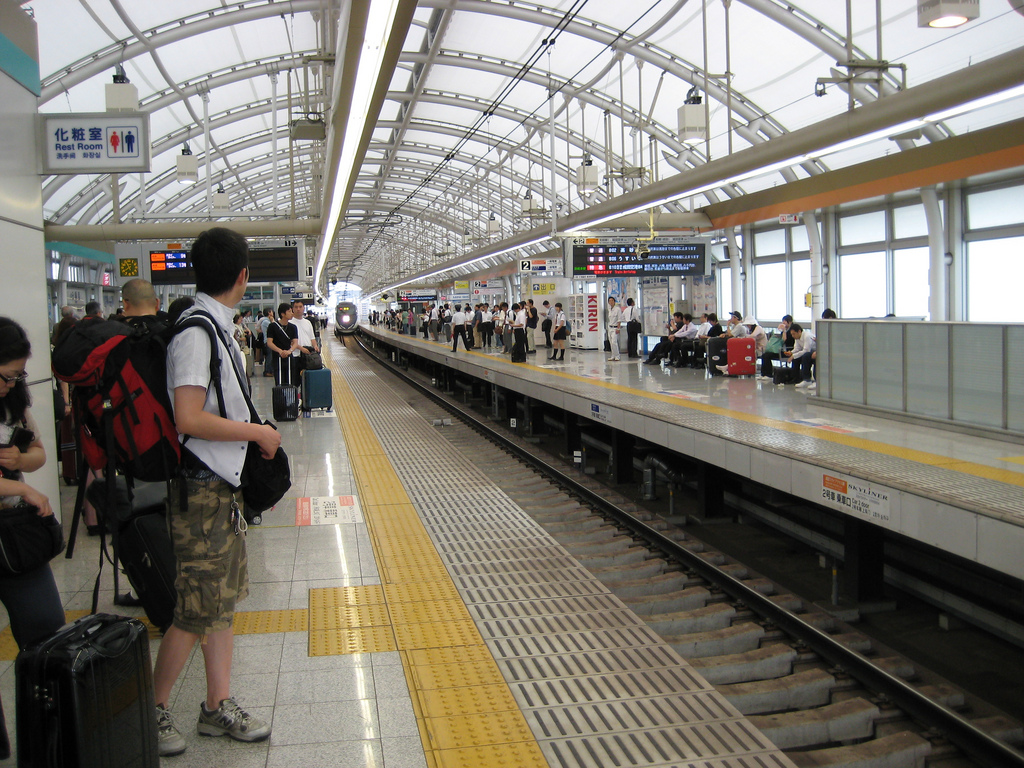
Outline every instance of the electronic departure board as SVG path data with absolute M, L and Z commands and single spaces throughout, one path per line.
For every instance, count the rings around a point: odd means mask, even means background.
M 153 285 L 187 285 L 195 283 L 195 274 L 188 256 L 188 252 L 182 250 L 168 251 L 151 251 L 149 255 L 150 281 Z
M 287 247 L 252 247 L 249 252 L 249 283 L 286 282 L 294 282 L 298 280 L 298 248 L 293 246 Z M 155 285 L 195 285 L 195 274 L 187 251 L 152 251 L 150 255 L 150 266 L 151 282 Z
M 299 279 L 298 248 L 294 246 L 285 247 L 251 247 L 249 253 L 249 283 L 276 282 L 294 282 Z
M 685 276 L 705 274 L 706 243 L 702 241 L 676 242 L 666 242 L 661 238 L 648 242 L 616 237 L 619 242 L 610 243 L 604 238 L 576 238 L 572 245 L 572 272 L 574 277 L 588 276 L 601 277 L 645 276 Z

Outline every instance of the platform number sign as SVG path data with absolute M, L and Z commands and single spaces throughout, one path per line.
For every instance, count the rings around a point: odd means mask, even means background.
M 520 265 L 520 271 L 527 272 L 532 271 L 532 265 L 531 260 L 521 260 Z
M 121 258 L 119 261 L 119 273 L 120 277 L 131 278 L 139 276 L 139 260 L 136 258 Z

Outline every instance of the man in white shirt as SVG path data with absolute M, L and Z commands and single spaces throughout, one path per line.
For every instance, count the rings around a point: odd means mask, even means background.
M 171 483 L 168 518 L 177 566 L 175 585 L 177 600 L 172 624 L 161 641 L 153 673 L 159 755 L 168 756 L 182 753 L 187 746 L 167 707 L 173 687 L 199 638 L 205 663 L 206 691 L 197 726 L 199 734 L 230 737 L 245 742 L 262 741 L 272 733 L 270 724 L 242 709 L 230 694 L 235 604 L 249 594 L 240 485 L 248 443 L 255 442 L 266 459 L 274 456 L 281 444 L 280 432 L 268 425 L 252 422 L 247 396 L 236 370 L 245 372 L 241 352 L 232 339 L 234 308 L 245 294 L 248 278 L 248 246 L 241 234 L 222 228 L 214 228 L 199 235 L 190 252 L 196 276 L 196 303 L 183 316 L 202 310 L 212 315 L 219 342 L 223 407 L 210 383 L 211 338 L 203 328 L 189 328 L 176 335 L 168 348 L 167 381 L 177 431 L 189 439 L 183 444 L 181 476 Z
M 297 336 L 299 344 L 292 353 L 293 358 L 295 379 L 292 383 L 298 383 L 298 372 L 305 368 L 303 355 L 321 351 L 311 322 L 304 317 L 305 305 L 301 300 L 297 300 L 292 303 L 292 318 L 289 322 L 296 327 Z
M 552 348 L 553 345 L 551 337 L 553 327 L 556 314 L 556 310 L 546 299 L 542 304 L 542 314 L 544 318 L 541 325 L 542 331 L 545 336 L 547 348 Z
M 638 338 L 642 328 L 642 324 L 640 320 L 639 310 L 632 298 L 627 298 L 626 302 L 626 306 L 622 311 L 622 321 L 625 325 L 627 336 L 627 350 L 628 358 L 633 359 L 639 359 L 641 356 L 638 351 Z
M 698 333 L 698 327 L 693 324 L 691 315 L 686 312 L 683 316 L 683 324 L 670 336 L 672 343 L 669 353 L 670 365 L 677 368 L 689 366 L 694 347 L 694 342 Z
M 430 308 L 428 321 L 429 325 L 429 331 L 431 338 L 434 342 L 438 342 L 439 316 L 439 311 L 436 304 L 431 304 Z
M 610 356 L 607 361 L 620 361 L 619 339 L 620 333 L 620 327 L 622 320 L 622 309 L 618 306 L 615 297 L 608 297 L 607 334 L 610 349 Z
M 452 330 L 452 351 L 454 354 L 457 350 L 459 338 L 461 337 L 463 341 L 463 345 L 466 350 L 470 349 L 470 344 L 466 334 L 466 313 L 462 312 L 462 304 L 455 304 L 455 312 L 451 320 Z

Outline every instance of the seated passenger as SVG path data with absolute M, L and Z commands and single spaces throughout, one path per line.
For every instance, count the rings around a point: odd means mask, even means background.
M 792 366 L 789 370 L 781 368 L 775 371 L 774 382 L 777 386 L 795 382 L 799 383 L 810 379 L 814 352 L 816 347 L 814 337 L 798 324 L 794 322 L 789 331 L 795 340 L 793 351 L 784 352 L 784 356 L 792 360 Z
M 704 360 L 697 359 L 699 354 L 706 358 L 707 342 L 708 338 L 714 338 L 722 335 L 724 331 L 718 320 L 717 314 L 712 312 L 706 315 L 707 321 L 699 328 L 694 350 L 694 366 L 704 366 Z M 706 324 L 706 330 L 704 330 Z
M 671 337 L 672 343 L 669 354 L 670 364 L 674 367 L 684 367 L 690 364 L 698 329 L 692 322 L 692 316 L 688 313 L 683 315 L 683 324 Z
M 727 323 L 727 327 L 725 331 L 725 335 L 730 338 L 741 338 L 749 335 L 749 331 L 742 321 L 742 315 L 737 311 L 732 311 L 729 316 Z
M 660 341 L 651 351 L 647 360 L 643 361 L 643 364 L 648 365 L 658 364 L 660 360 L 668 356 L 672 346 L 673 340 L 673 336 L 683 325 L 685 321 L 684 314 L 678 312 L 673 314 L 672 318 L 667 325 L 668 335 L 662 336 Z
M 793 348 L 795 341 L 790 333 L 793 320 L 792 316 L 787 314 L 783 317 L 781 322 L 777 328 L 778 336 L 773 336 L 761 357 L 761 373 L 758 380 L 773 380 L 774 367 L 772 361 L 782 359 L 782 353 Z M 780 343 L 777 351 L 771 349 L 772 343 L 775 339 L 779 339 Z

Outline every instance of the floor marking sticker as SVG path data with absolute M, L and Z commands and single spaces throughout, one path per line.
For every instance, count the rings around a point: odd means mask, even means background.
M 353 496 L 331 496 L 329 497 L 306 497 L 297 499 L 296 512 L 296 526 L 323 525 L 342 523 L 362 523 L 364 519 L 357 498 Z

